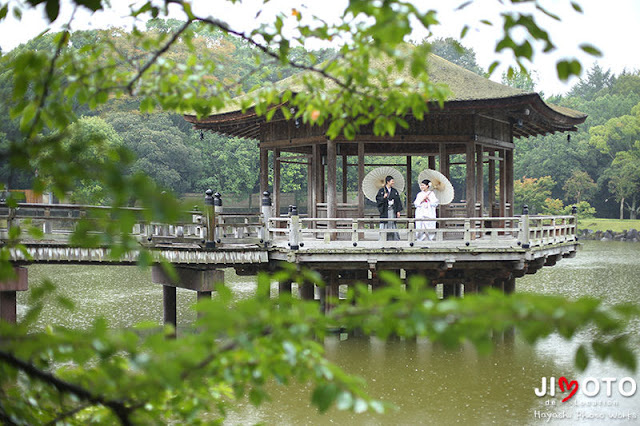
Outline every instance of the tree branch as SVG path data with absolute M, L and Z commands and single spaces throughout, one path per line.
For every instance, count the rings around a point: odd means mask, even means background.
M 55 418 L 46 424 L 45 426 L 54 426 L 59 422 L 67 418 L 72 416 L 81 411 L 93 405 L 91 404 L 85 404 L 77 407 L 71 410 L 64 412 L 60 414 Z
M 0 351 L 0 361 L 3 361 L 31 377 L 35 378 L 56 388 L 59 392 L 70 393 L 78 397 L 79 399 L 87 401 L 93 404 L 99 404 L 109 408 L 118 418 L 123 425 L 131 425 L 129 416 L 132 411 L 143 405 L 139 403 L 132 406 L 128 401 L 115 400 L 107 399 L 101 396 L 92 394 L 91 392 L 84 388 L 75 384 L 62 380 L 50 373 L 42 370 L 30 363 L 24 361 L 5 351 Z
M 53 79 L 55 69 L 55 65 L 70 34 L 69 29 L 70 25 L 73 20 L 78 7 L 77 5 L 76 5 L 68 22 L 67 27 L 60 39 L 57 46 L 55 54 L 51 60 L 44 84 L 42 94 L 30 129 L 27 137 L 32 137 L 34 131 L 35 131 L 37 123 L 39 122 L 41 113 L 45 103 L 50 88 L 51 82 Z
M 280 58 L 279 55 L 272 51 L 266 46 L 259 43 L 250 37 L 241 32 L 233 30 L 226 23 L 210 18 L 195 17 L 197 20 L 207 23 L 222 30 L 227 33 L 235 35 L 239 37 L 260 50 L 264 53 L 280 62 Z M 291 67 L 316 73 L 334 82 L 339 86 L 351 92 L 357 92 L 354 88 L 349 86 L 337 78 L 329 74 L 323 69 L 318 68 L 301 64 L 291 61 L 286 61 Z
M 156 62 L 159 57 L 163 54 L 177 41 L 179 37 L 189 26 L 192 22 L 191 20 L 187 20 L 183 26 L 179 30 L 174 33 L 172 37 L 160 50 L 156 51 L 154 55 L 150 59 L 127 85 L 127 89 L 130 95 L 133 95 L 133 86 L 152 65 Z

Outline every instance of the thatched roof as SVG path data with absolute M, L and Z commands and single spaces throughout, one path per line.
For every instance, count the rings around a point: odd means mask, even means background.
M 533 128 L 527 129 L 521 126 L 514 130 L 514 137 L 532 136 L 560 131 L 575 130 L 575 126 L 585 121 L 586 115 L 580 112 L 546 103 L 534 92 L 528 92 L 492 81 L 470 71 L 434 54 L 430 54 L 427 62 L 430 79 L 434 83 L 447 85 L 452 93 L 445 103 L 443 111 L 470 110 L 485 114 L 493 115 L 497 118 L 508 119 L 507 113 L 515 108 L 520 108 L 528 114 L 533 114 L 536 124 Z M 225 134 L 241 136 L 257 137 L 259 124 L 265 121 L 264 116 L 258 116 L 251 107 L 244 112 L 240 110 L 242 96 L 226 105 L 223 110 L 202 120 L 198 120 L 192 115 L 185 115 L 185 119 L 194 125 L 195 129 L 206 129 Z M 276 88 L 283 93 L 286 89 L 297 94 L 305 89 L 301 73 L 276 82 Z M 254 129 L 250 134 L 240 134 L 230 129 L 239 128 L 236 124 L 247 125 Z M 402 78 L 409 82 L 414 81 L 409 74 L 399 72 L 390 76 L 392 78 Z M 384 62 L 373 66 L 385 66 Z M 328 86 L 334 84 L 330 81 Z

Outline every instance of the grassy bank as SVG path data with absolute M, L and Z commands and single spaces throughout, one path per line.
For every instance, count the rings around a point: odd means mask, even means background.
M 640 220 L 631 220 L 627 219 L 623 220 L 615 219 L 607 219 L 594 218 L 590 219 L 582 219 L 578 221 L 578 230 L 590 229 L 594 231 L 602 231 L 611 230 L 615 232 L 620 232 L 626 230 L 632 229 L 640 230 Z

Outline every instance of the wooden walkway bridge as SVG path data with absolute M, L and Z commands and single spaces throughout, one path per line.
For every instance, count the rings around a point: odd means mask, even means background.
M 368 281 L 374 289 L 379 286 L 378 273 L 381 269 L 396 271 L 403 276 L 418 272 L 430 279 L 433 285 L 442 284 L 444 296 L 474 292 L 485 286 L 498 287 L 509 293 L 515 289 L 515 278 L 534 273 L 544 266 L 553 266 L 560 258 L 574 256 L 578 247 L 575 216 L 532 216 L 449 218 L 436 219 L 437 228 L 430 231 L 434 240 L 421 240 L 416 219 L 402 218 L 395 220 L 398 230 L 380 229 L 381 218 L 309 218 L 298 215 L 295 206 L 287 217 L 271 217 L 270 202 L 264 201 L 261 214 L 225 214 L 219 206 L 207 206 L 207 212 L 191 211 L 184 214 L 185 220 L 171 224 L 137 221 L 129 235 L 138 247 L 114 258 L 108 247 L 74 247 L 68 239 L 79 223 L 106 217 L 113 213 L 109 207 L 50 204 L 20 204 L 14 209 L 0 203 L 0 246 L 6 250 L 18 273 L 16 281 L 0 282 L 0 316 L 15 321 L 15 292 L 29 289 L 25 265 L 34 263 L 101 264 L 136 264 L 141 251 L 147 250 L 157 262 L 164 260 L 174 265 L 178 273 L 179 281 L 171 280 L 157 264 L 152 269 L 152 281 L 165 286 L 165 321 L 175 322 L 175 287 L 197 290 L 199 297 L 207 297 L 224 278 L 222 269 L 232 267 L 242 276 L 265 270 L 276 270 L 282 261 L 313 269 L 321 273 L 327 285 L 321 292 L 311 283 L 297 283 L 301 298 L 310 299 L 319 293 L 322 300 L 337 296 L 339 285 Z M 42 230 L 41 238 L 21 238 L 22 249 L 10 245 L 11 228 L 28 225 Z M 292 291 L 292 282 L 280 283 L 280 291 Z M 127 208 L 127 212 L 140 216 L 141 209 Z M 398 240 L 386 241 L 395 232 Z

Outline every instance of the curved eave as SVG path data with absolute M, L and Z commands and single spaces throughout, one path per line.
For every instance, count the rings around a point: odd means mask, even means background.
M 194 129 L 199 130 L 207 130 L 229 136 L 258 139 L 260 132 L 260 125 L 266 121 L 265 117 L 257 115 L 252 107 L 250 110 L 243 112 L 241 110 L 220 114 L 212 115 L 199 121 L 195 115 L 184 115 L 185 120 L 193 125 Z
M 583 123 L 588 118 L 586 114 L 566 108 L 548 104 L 535 92 L 503 98 L 474 100 L 453 100 L 445 102 L 443 111 L 447 112 L 462 111 L 468 111 L 489 116 L 498 120 L 506 121 L 513 124 L 513 137 L 526 137 L 544 135 L 551 133 L 577 130 L 576 126 Z
M 445 102 L 442 109 L 435 103 L 430 106 L 431 113 L 454 113 L 458 111 L 484 115 L 494 119 L 507 122 L 513 124 L 513 138 L 537 136 L 566 131 L 577 131 L 576 126 L 584 122 L 588 115 L 567 108 L 546 104 L 536 92 L 506 97 L 487 99 L 461 100 L 452 100 Z M 259 138 L 261 125 L 266 121 L 265 117 L 257 114 L 251 107 L 248 111 L 235 111 L 213 115 L 201 120 L 193 115 L 184 115 L 185 120 L 191 123 L 196 130 L 207 130 L 230 136 L 249 138 Z M 272 108 L 280 108 L 280 104 Z

